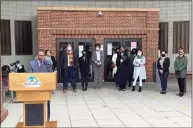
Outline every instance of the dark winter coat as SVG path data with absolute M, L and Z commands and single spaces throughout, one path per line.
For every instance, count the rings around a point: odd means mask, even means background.
M 121 84 L 126 84 L 126 82 L 130 76 L 132 71 L 130 70 L 132 69 L 128 66 L 130 62 L 129 63 L 130 59 L 129 61 L 128 57 L 126 61 L 123 61 L 123 63 L 121 63 L 117 70 L 116 79 L 116 84 L 120 85 Z

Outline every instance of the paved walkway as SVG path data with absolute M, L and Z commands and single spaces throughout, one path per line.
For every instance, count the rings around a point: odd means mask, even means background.
M 106 84 L 104 90 L 95 90 L 89 88 L 87 92 L 84 92 L 79 89 L 77 93 L 71 92 L 73 91 L 68 91 L 67 94 L 63 94 L 59 89 L 61 89 L 61 85 L 58 85 L 58 89 L 57 89 L 52 97 L 51 108 L 51 120 L 57 120 L 60 127 L 161 127 L 191 127 L 191 81 L 188 81 L 187 92 L 185 96 L 181 98 L 175 95 L 178 93 L 178 88 L 175 80 L 169 80 L 168 90 L 169 92 L 165 95 L 160 95 L 160 86 L 153 83 L 145 83 L 142 93 L 136 91 L 132 92 L 130 87 L 124 92 L 120 92 L 116 90 L 115 86 L 111 83 Z M 2 127 L 12 127 L 16 126 L 17 122 L 23 120 L 22 113 L 22 103 L 11 103 L 7 100 L 3 105 L 9 110 L 9 115 L 2 124 Z

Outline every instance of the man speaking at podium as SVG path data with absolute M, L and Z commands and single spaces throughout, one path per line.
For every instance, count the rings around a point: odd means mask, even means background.
M 46 60 L 45 59 L 45 54 L 44 50 L 38 50 L 36 58 L 30 62 L 28 70 L 28 72 L 32 73 L 45 72 L 52 72 L 52 66 L 50 62 Z M 47 114 L 47 119 L 49 122 L 50 116 L 50 101 L 47 102 L 47 108 L 48 106 L 47 111 L 48 109 Z

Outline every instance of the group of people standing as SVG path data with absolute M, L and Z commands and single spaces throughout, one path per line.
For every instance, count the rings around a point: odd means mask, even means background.
M 117 48 L 115 53 L 112 58 L 113 65 L 112 63 L 113 70 L 113 73 L 116 84 L 119 86 L 119 91 L 125 91 L 127 83 L 128 83 L 128 87 L 134 86 L 133 87 L 132 91 L 135 91 L 136 82 L 139 80 L 139 88 L 138 92 L 141 92 L 143 84 L 143 80 L 147 79 L 146 78 L 146 70 L 145 66 L 146 60 L 145 56 L 143 56 L 142 50 L 132 49 L 132 51 L 130 52 L 122 47 L 120 48 L 122 49 Z M 182 97 L 184 94 L 185 82 L 187 74 L 187 67 L 188 61 L 186 56 L 185 55 L 183 48 L 180 48 L 179 55 L 175 60 L 174 65 L 175 73 L 179 87 L 179 92 L 178 96 Z M 170 60 L 168 56 L 167 57 L 167 52 L 168 51 L 165 50 L 161 51 L 161 57 L 158 58 L 157 65 L 158 72 L 161 83 L 161 90 L 160 94 L 166 94 L 167 92 L 167 87 L 169 71 L 170 64 Z
M 112 58 L 113 75 L 114 75 L 115 82 L 119 87 L 119 91 L 125 91 L 127 83 L 129 83 L 128 87 L 134 86 L 133 87 L 132 91 L 135 91 L 136 82 L 139 80 L 139 88 L 138 92 L 141 92 L 143 83 L 142 83 L 146 78 L 146 71 L 145 66 L 146 60 L 143 54 L 142 50 L 132 49 L 132 51 L 130 52 L 122 47 L 121 49 L 118 48 Z M 82 56 L 78 60 L 74 51 L 73 53 L 72 45 L 68 44 L 66 49 L 62 53 L 60 60 L 60 64 L 62 68 L 63 72 L 63 91 L 66 92 L 69 81 L 71 84 L 74 92 L 78 91 L 77 90 L 76 85 L 76 69 L 79 65 L 81 75 L 82 85 L 82 90 L 86 92 L 88 85 L 88 79 L 90 75 L 89 60 L 86 54 L 87 54 L 85 50 L 82 51 Z M 41 72 L 54 72 L 57 65 L 55 58 L 51 54 L 50 50 L 43 51 L 45 50 L 38 50 L 37 54 L 34 60 L 31 61 L 29 65 L 28 72 L 34 73 Z M 104 53 L 100 50 L 101 46 L 100 44 L 96 44 L 95 49 L 92 54 L 92 62 L 94 66 L 94 78 L 96 89 L 101 89 L 103 86 L 104 61 Z M 176 59 L 174 63 L 175 72 L 179 87 L 179 92 L 178 96 L 182 97 L 184 94 L 184 87 L 187 71 L 187 65 L 188 61 L 183 49 L 181 48 L 179 52 L 179 55 Z M 170 61 L 169 57 L 167 57 L 167 51 L 163 50 L 161 53 L 161 57 L 158 59 L 157 64 L 158 73 L 161 81 L 161 87 L 162 89 L 161 94 L 166 94 L 167 90 L 167 81 L 169 73 Z M 47 119 L 50 120 L 50 101 L 48 101 L 48 115 Z
M 139 81 L 139 88 L 138 92 L 142 91 L 143 82 L 146 78 L 146 67 L 145 69 L 146 59 L 143 54 L 142 50 L 133 49 L 130 51 L 122 47 L 116 49 L 116 53 L 112 57 L 112 62 L 113 74 L 116 85 L 119 86 L 119 91 L 125 91 L 128 82 L 128 87 L 132 87 L 132 91 L 135 91 L 137 81 Z M 87 51 L 85 50 L 82 51 L 82 55 L 79 59 L 73 50 L 72 45 L 69 43 L 65 49 L 62 52 L 60 59 L 60 65 L 62 69 L 63 75 L 63 91 L 66 92 L 68 87 L 68 83 L 71 83 L 74 92 L 78 91 L 77 90 L 76 83 L 77 70 L 78 66 L 80 69 L 82 89 L 83 91 L 87 91 L 88 85 L 88 79 L 91 75 L 90 70 L 90 60 L 87 55 Z M 55 71 L 56 66 L 57 66 L 55 58 L 51 54 L 51 50 L 39 50 L 35 60 L 30 62 L 30 66 L 27 72 L 51 72 Z M 96 43 L 95 49 L 92 53 L 91 59 L 94 67 L 94 80 L 96 89 L 100 89 L 103 87 L 104 59 L 104 53 L 101 49 L 101 45 Z M 174 65 L 175 73 L 179 87 L 179 92 L 178 96 L 184 96 L 184 89 L 187 72 L 187 65 L 188 61 L 185 55 L 183 48 L 180 48 L 179 52 L 179 56 L 175 59 Z M 167 51 L 164 49 L 161 53 L 161 57 L 158 58 L 157 65 L 158 72 L 161 83 L 161 94 L 166 94 L 167 92 L 168 74 L 169 76 L 170 60 L 167 55 Z M 50 68 L 44 68 L 49 66 L 50 64 Z
M 88 58 L 86 50 L 84 50 L 82 51 L 82 55 L 81 57 L 77 59 L 77 56 L 73 50 L 71 44 L 68 44 L 66 50 L 65 48 L 61 54 L 60 62 L 63 74 L 63 91 L 66 92 L 68 87 L 68 83 L 71 83 L 74 93 L 75 92 L 77 91 L 76 84 L 76 70 L 78 67 L 79 65 L 81 77 L 82 90 L 84 91 L 87 91 L 88 83 L 88 78 L 89 78 L 91 74 L 90 72 L 89 63 L 90 59 Z M 92 61 L 94 68 L 94 78 L 96 89 L 101 89 L 103 86 L 103 80 L 104 62 L 104 55 L 103 51 L 100 50 L 101 46 L 100 44 L 96 44 L 95 47 L 95 49 L 92 54 Z
M 176 94 L 181 97 L 184 95 L 185 82 L 187 74 L 187 69 L 188 61 L 186 56 L 185 55 L 183 48 L 180 48 L 179 55 L 180 56 L 176 57 L 174 64 L 175 73 L 177 80 L 179 88 L 179 94 Z M 164 49 L 161 53 L 161 57 L 158 59 L 157 64 L 158 73 L 160 78 L 162 91 L 161 90 L 161 94 L 166 94 L 167 90 L 167 82 L 169 73 L 170 61 L 169 57 L 167 57 L 167 51 L 165 50 Z
M 146 63 L 145 56 L 143 56 L 142 50 L 132 49 L 132 51 L 131 52 L 123 47 L 120 48 L 122 49 L 117 48 L 115 53 L 112 58 L 113 65 L 113 73 L 116 85 L 120 86 L 119 87 L 119 91 L 125 91 L 127 83 L 128 83 L 128 87 L 134 86 L 133 87 L 132 91 L 135 91 L 135 87 L 138 79 L 139 81 L 139 88 L 138 92 L 141 92 L 143 83 L 143 80 L 147 79 L 146 78 L 146 74 L 145 63 Z

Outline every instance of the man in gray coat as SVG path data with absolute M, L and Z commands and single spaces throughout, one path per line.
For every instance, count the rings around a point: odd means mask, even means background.
M 50 61 L 45 60 L 45 54 L 44 50 L 38 50 L 37 54 L 34 60 L 31 61 L 29 65 L 28 72 L 33 73 L 38 73 L 43 72 L 41 73 L 46 72 L 53 72 L 52 66 L 50 62 Z M 50 101 L 48 101 L 47 104 L 47 119 L 49 122 L 50 116 Z
M 92 53 L 92 60 L 94 67 L 94 80 L 96 87 L 96 89 L 101 89 L 103 86 L 103 81 L 104 65 L 104 52 L 100 50 L 101 46 L 100 44 L 96 44 L 95 46 L 96 50 Z

